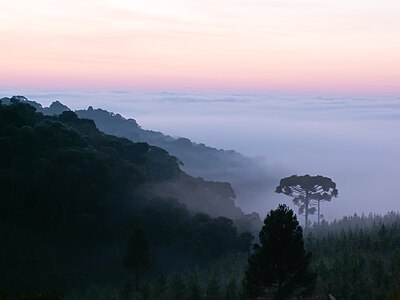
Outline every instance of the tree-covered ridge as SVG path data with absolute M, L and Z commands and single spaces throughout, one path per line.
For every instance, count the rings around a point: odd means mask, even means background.
M 135 143 L 125 138 L 120 138 L 102 133 L 97 128 L 93 121 L 86 119 L 79 119 L 76 114 L 64 108 L 64 112 L 58 116 L 42 116 L 40 125 L 48 131 L 51 126 L 49 122 L 60 122 L 79 133 L 82 141 L 86 146 L 95 150 L 97 154 L 106 155 L 107 159 L 116 159 L 112 156 L 117 155 L 120 160 L 116 167 L 121 166 L 125 171 L 120 170 L 120 174 L 125 181 L 130 175 L 135 180 L 140 180 L 141 176 L 145 178 L 145 182 L 152 185 L 150 190 L 158 195 L 165 193 L 178 199 L 186 204 L 189 209 L 212 214 L 216 216 L 222 215 L 233 218 L 238 218 L 244 215 L 234 203 L 235 194 L 232 188 L 228 183 L 218 182 L 209 182 L 202 179 L 189 176 L 180 170 L 178 160 L 163 149 L 155 146 L 150 146 L 146 143 L 140 142 Z M 32 102 L 21 96 L 0 99 L 9 105 L 12 101 L 32 105 Z M 53 103 L 52 107 L 62 105 L 59 103 Z M 39 109 L 44 110 L 37 102 L 36 105 Z M 61 135 L 54 138 L 65 139 Z M 134 172 L 131 174 L 124 174 L 124 172 Z M 56 109 L 57 113 L 63 108 Z M 153 185 L 160 182 L 159 186 Z M 39 135 L 38 138 L 44 139 Z M 34 130 L 36 135 L 36 126 Z
M 226 255 L 249 251 L 251 235 L 238 233 L 231 220 L 225 217 L 213 218 L 205 214 L 196 214 L 187 210 L 195 207 L 204 212 L 219 205 L 227 207 L 233 203 L 230 186 L 224 183 L 210 182 L 190 177 L 181 171 L 175 157 L 171 156 L 163 149 L 104 134 L 97 129 L 93 121 L 78 118 L 75 113 L 67 111 L 58 116 L 44 116 L 29 105 L 16 101 L 5 105 L 0 105 L 0 283 L 6 289 L 43 288 L 53 285 L 65 287 L 104 280 L 118 280 L 124 277 L 127 271 L 122 266 L 122 254 L 131 231 L 137 227 L 143 228 L 149 242 L 154 270 L 172 271 L 195 264 L 204 265 Z M 191 198 L 174 198 L 175 194 L 163 193 L 180 187 L 193 190 Z M 233 206 L 231 210 L 243 216 L 242 212 Z
M 183 164 L 181 167 L 184 171 L 193 176 L 199 176 L 208 180 L 228 182 L 232 184 L 237 195 L 236 202 L 242 207 L 255 207 L 251 203 L 255 201 L 261 201 L 260 196 L 271 192 L 278 177 L 278 175 L 267 167 L 264 161 L 247 157 L 233 150 L 225 150 L 213 148 L 200 143 L 196 143 L 186 138 L 177 138 L 169 136 L 159 132 L 144 129 L 133 119 L 126 119 L 119 114 L 115 114 L 102 109 L 94 109 L 90 107 L 86 110 L 75 111 L 79 117 L 94 120 L 98 128 L 105 133 L 120 137 L 124 137 L 136 142 L 145 142 L 166 150 L 170 153 L 178 158 Z M 12 96 L 14 97 L 1 99 L 5 105 L 13 100 L 17 100 L 34 106 L 38 111 L 46 115 L 58 115 L 65 111 L 69 111 L 70 109 L 58 101 L 53 102 L 49 107 L 44 107 L 35 101 L 31 101 L 22 96 Z
M 279 177 L 276 171 L 272 171 L 263 160 L 247 157 L 233 150 L 225 150 L 213 148 L 201 143 L 196 143 L 186 138 L 177 138 L 158 132 L 144 129 L 133 119 L 126 119 L 122 116 L 102 109 L 94 109 L 91 107 L 85 110 L 76 110 L 78 117 L 94 120 L 98 128 L 105 133 L 120 137 L 124 137 L 136 142 L 145 142 L 166 150 L 171 154 L 177 157 L 183 164 L 181 167 L 184 171 L 193 176 L 199 176 L 208 180 L 228 182 L 232 184 L 237 195 L 236 202 L 242 207 L 254 207 L 251 202 L 261 201 L 260 195 L 268 194 L 273 190 L 275 183 Z M 9 103 L 12 99 L 27 103 L 33 106 L 40 112 L 46 115 L 57 115 L 70 110 L 69 108 L 58 101 L 53 102 L 49 107 L 44 107 L 40 104 L 34 101 L 29 100 L 23 96 L 12 96 L 14 97 L 0 99 L 5 103 Z
M 227 181 L 231 183 L 238 197 L 237 202 L 244 207 L 262 195 L 268 194 L 272 190 L 277 177 L 262 161 L 247 157 L 233 150 L 225 150 L 213 148 L 201 143 L 198 144 L 186 138 L 175 138 L 156 131 L 146 130 L 140 127 L 134 119 L 125 119 L 119 114 L 111 113 L 105 110 L 90 107 L 86 110 L 79 110 L 75 112 L 81 117 L 94 120 L 99 129 L 107 133 L 127 138 L 134 141 L 143 141 L 156 146 L 163 148 L 183 162 L 183 170 L 188 173 L 194 176 L 200 176 L 208 180 Z

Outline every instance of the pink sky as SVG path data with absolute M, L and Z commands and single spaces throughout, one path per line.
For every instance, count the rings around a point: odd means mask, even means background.
M 95 0 L 78 1 L 74 0 L 0 0 L 0 46 L 0 88 L 55 89 L 131 89 L 253 91 L 265 92 L 274 91 L 364 94 L 399 94 L 400 88 L 400 2 L 393 0 L 278 0 L 274 1 L 256 0 L 200 0 Z

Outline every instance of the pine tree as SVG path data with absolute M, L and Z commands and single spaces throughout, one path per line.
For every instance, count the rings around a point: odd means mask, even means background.
M 178 274 L 176 274 L 173 279 L 171 283 L 172 292 L 173 292 L 174 299 L 179 299 L 183 298 L 184 292 L 185 294 L 185 289 L 186 287 L 180 275 Z
M 143 286 L 141 290 L 142 298 L 144 300 L 148 300 L 150 298 L 151 290 L 149 284 L 146 282 Z
M 302 233 L 302 229 L 299 225 L 297 219 L 292 210 L 285 205 L 280 205 L 276 210 L 271 210 L 264 221 L 264 225 L 259 234 L 260 245 L 255 245 L 253 254 L 249 259 L 249 265 L 245 275 L 244 288 L 246 296 L 253 298 L 269 293 L 274 294 L 278 300 L 290 294 L 297 288 L 308 288 L 315 282 L 315 275 L 308 271 L 311 255 L 305 251 Z
M 217 277 L 215 271 L 209 282 L 207 288 L 207 299 L 213 300 L 215 299 L 219 299 L 219 292 L 220 288 Z
M 166 276 L 165 277 L 164 273 L 160 273 L 162 274 L 157 278 L 154 288 L 154 295 L 158 297 L 159 297 L 165 293 L 165 292 L 168 288 L 168 284 Z
M 196 300 L 201 299 L 201 286 L 200 286 L 197 274 L 198 273 L 194 270 L 191 275 L 190 277 L 189 286 L 190 293 L 189 298 L 191 300 Z
M 229 281 L 227 285 L 226 286 L 225 296 L 225 300 L 234 300 L 238 298 L 237 291 L 236 282 L 235 278 L 232 277 Z

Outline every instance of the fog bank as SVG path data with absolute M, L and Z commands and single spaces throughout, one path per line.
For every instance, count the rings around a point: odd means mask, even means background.
M 396 183 L 400 176 L 400 98 L 312 97 L 289 97 L 265 95 L 147 93 L 114 92 L 58 93 L 19 91 L 20 92 L 2 90 L 1 97 L 19 93 L 46 106 L 56 99 L 74 109 L 86 108 L 90 105 L 122 114 L 126 118 L 135 118 L 143 128 L 155 130 L 174 136 L 187 137 L 198 143 L 204 143 L 213 147 L 236 150 L 246 155 L 264 157 L 267 165 L 273 170 L 279 170 L 288 176 L 294 174 L 318 174 L 330 177 L 336 182 L 339 190 L 339 198 L 322 206 L 322 212 L 328 220 L 344 215 L 366 212 L 384 213 L 391 210 L 398 210 L 400 206 L 400 186 Z M 260 196 L 245 209 L 256 210 L 263 216 L 279 202 L 291 203 L 286 196 L 272 194 Z

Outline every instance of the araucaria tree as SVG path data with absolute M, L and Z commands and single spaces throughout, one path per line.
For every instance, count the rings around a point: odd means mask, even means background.
M 260 245 L 255 245 L 253 254 L 249 259 L 249 265 L 245 275 L 244 284 L 245 295 L 250 299 L 254 299 L 260 296 L 273 295 L 278 299 L 283 299 L 296 291 L 300 293 L 305 291 L 312 286 L 315 280 L 315 275 L 309 272 L 308 268 L 311 256 L 311 254 L 305 252 L 303 240 L 302 230 L 293 211 L 285 205 L 281 205 L 275 210 L 271 210 L 264 221 L 264 225 L 259 234 Z
M 308 175 L 300 176 L 294 175 L 289 177 L 281 179 L 279 186 L 276 187 L 276 193 L 282 193 L 293 198 L 293 203 L 299 206 L 299 214 L 305 213 L 305 226 L 308 227 L 308 215 L 314 213 L 316 209 L 310 205 L 312 205 L 314 201 L 317 206 L 318 212 L 318 224 L 319 224 L 321 215 L 320 210 L 320 201 L 331 201 L 332 197 L 337 197 L 338 193 L 335 182 L 330 178 L 318 175 L 319 176 L 312 176 Z

